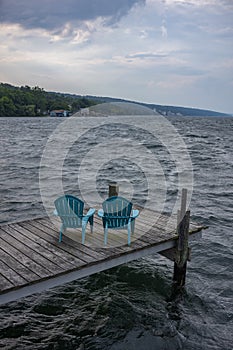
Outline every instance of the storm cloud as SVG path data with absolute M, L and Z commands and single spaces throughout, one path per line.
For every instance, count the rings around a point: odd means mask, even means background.
M 115 1 L 103 0 L 68 0 L 64 1 L 52 0 L 0 0 L 0 21 L 3 23 L 19 24 L 27 29 L 37 28 L 41 28 L 49 30 L 54 30 L 65 25 L 67 23 L 78 23 L 82 21 L 95 19 L 99 17 L 106 18 L 106 24 L 110 25 L 116 23 L 122 16 L 126 15 L 131 8 L 136 5 L 145 3 L 145 0 L 119 0 Z

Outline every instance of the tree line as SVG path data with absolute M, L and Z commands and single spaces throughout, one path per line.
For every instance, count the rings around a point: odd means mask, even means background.
M 57 110 L 61 109 L 66 110 L 72 113 L 76 112 L 82 108 L 90 107 L 98 102 L 85 97 L 78 96 L 74 95 L 51 92 L 47 92 L 42 88 L 38 86 L 33 87 L 27 86 L 16 87 L 12 85 L 8 84 L 0 83 L 0 117 L 29 116 L 40 116 L 47 115 L 53 110 Z

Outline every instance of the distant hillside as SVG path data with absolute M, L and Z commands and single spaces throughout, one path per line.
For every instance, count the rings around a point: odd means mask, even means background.
M 175 106 L 160 105 L 156 104 L 151 104 L 134 101 L 117 98 L 108 97 L 96 96 L 86 95 L 85 98 L 90 99 L 93 101 L 96 101 L 100 103 L 121 102 L 128 102 L 138 104 L 146 107 L 151 109 L 160 114 L 167 116 L 224 116 L 231 116 L 228 114 L 210 110 L 200 109 L 187 107 Z M 80 95 L 73 95 L 71 96 L 76 96 L 81 97 Z
M 129 102 L 139 104 L 148 108 L 149 108 L 162 115 L 169 116 L 224 116 L 231 116 L 228 114 L 210 110 L 201 109 L 185 107 L 175 106 L 170 106 L 154 104 L 150 104 L 139 102 L 121 99 L 115 98 L 105 97 L 91 96 L 87 95 L 86 98 L 89 98 L 93 100 L 91 101 L 110 102 Z
M 162 115 L 169 116 L 229 116 L 228 114 L 207 110 L 176 106 L 169 106 L 154 104 L 150 104 L 116 98 L 86 95 L 86 96 L 68 93 L 48 92 L 37 86 L 33 87 L 25 86 L 18 87 L 8 84 L 0 83 L 0 116 L 36 116 L 47 115 L 52 109 L 65 109 L 73 113 L 77 112 L 82 108 L 84 108 L 101 103 L 118 102 L 128 102 L 138 104 L 144 107 L 146 107 Z
M 210 110 L 199 109 L 186 107 L 174 106 L 155 105 L 151 104 L 153 105 L 147 105 L 147 107 L 154 109 L 159 113 L 163 115 L 170 116 L 230 116 L 227 114 Z

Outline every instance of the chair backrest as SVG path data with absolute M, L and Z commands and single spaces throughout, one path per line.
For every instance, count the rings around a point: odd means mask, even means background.
M 126 199 L 122 197 L 117 196 L 113 196 L 104 201 L 102 205 L 103 207 L 104 214 L 103 219 L 103 224 L 105 228 L 107 222 L 109 228 L 119 228 L 124 226 L 127 225 L 129 220 L 132 208 L 132 203 L 130 202 Z
M 58 214 L 60 217 L 64 226 L 69 227 L 81 227 L 82 225 L 82 221 L 84 205 L 84 202 L 77 198 L 71 195 L 65 195 L 56 199 L 54 203 Z

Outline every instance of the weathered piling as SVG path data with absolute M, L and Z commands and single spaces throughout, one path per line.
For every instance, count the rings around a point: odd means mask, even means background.
M 113 182 L 109 183 L 109 197 L 116 196 L 118 196 L 119 192 L 119 184 L 116 182 Z
M 177 226 L 178 240 L 174 257 L 174 266 L 173 281 L 177 286 L 181 287 L 185 285 L 186 271 L 190 253 L 188 243 L 189 234 L 190 212 L 188 209 L 186 212 L 187 193 L 187 189 L 182 189 L 181 209 L 178 211 L 177 218 L 178 225 Z

